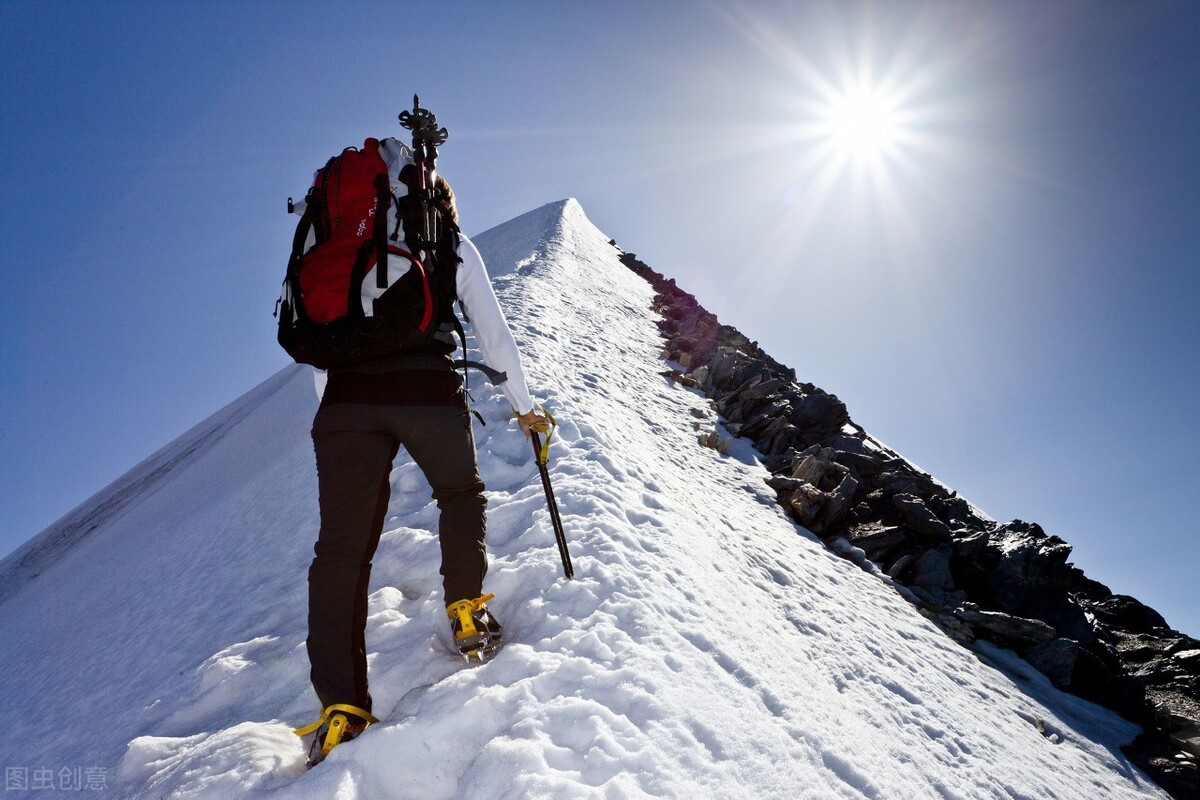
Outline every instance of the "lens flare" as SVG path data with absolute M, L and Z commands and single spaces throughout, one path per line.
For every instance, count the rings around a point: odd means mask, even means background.
M 895 145 L 900 126 L 896 103 L 886 95 L 874 89 L 856 89 L 841 95 L 833 100 L 826 112 L 825 126 L 828 135 L 841 154 L 856 158 L 873 158 L 883 154 Z

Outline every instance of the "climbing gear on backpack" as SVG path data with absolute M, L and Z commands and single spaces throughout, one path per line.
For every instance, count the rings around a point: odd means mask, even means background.
M 447 605 L 447 615 L 451 621 L 451 628 L 459 651 L 467 661 L 484 661 L 491 657 L 501 646 L 502 628 L 486 607 L 486 602 L 495 598 L 492 593 L 479 598 L 460 600 Z
M 548 472 L 548 461 L 550 441 L 557 426 L 553 416 L 540 406 L 538 407 L 549 423 L 544 442 L 540 439 L 536 428 L 531 430 L 531 440 L 535 458 L 541 478 L 551 520 L 565 575 L 569 579 L 573 579 L 574 572 L 562 523 Z
M 436 339 L 453 342 L 447 327 L 457 321 L 452 306 L 455 299 L 459 236 L 448 185 L 435 174 L 436 146 L 446 140 L 445 128 L 437 129 L 434 116 L 417 105 L 415 96 L 412 118 L 418 121 L 411 150 L 394 139 L 366 139 L 361 149 L 351 147 L 330 159 L 317 173 L 305 199 L 276 312 L 279 344 L 297 361 L 323 369 L 351 366 L 433 343 Z M 389 233 L 389 210 L 396 222 Z M 289 211 L 300 209 L 289 197 Z
M 410 196 L 415 198 L 421 221 L 420 246 L 427 247 L 441 240 L 443 220 L 435 205 L 435 190 L 438 184 L 435 168 L 438 147 L 447 141 L 448 133 L 445 127 L 438 128 L 436 117 L 428 110 L 420 107 L 418 96 L 414 94 L 412 111 L 403 111 L 397 116 L 401 125 L 412 132 L 415 186 L 410 184 Z
M 349 741 L 362 733 L 370 725 L 380 721 L 369 712 L 350 704 L 333 704 L 324 709 L 316 722 L 293 731 L 295 735 L 302 737 L 310 733 L 317 732 L 311 745 L 306 765 L 310 768 L 324 760 L 332 749 L 342 742 Z

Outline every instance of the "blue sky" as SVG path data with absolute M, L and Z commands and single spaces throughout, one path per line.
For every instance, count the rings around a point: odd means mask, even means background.
M 395 118 L 416 91 L 452 133 L 439 164 L 459 194 L 466 230 L 475 233 L 546 202 L 576 196 L 597 225 L 810 381 L 845 399 L 855 420 L 997 518 L 1033 520 L 1075 545 L 1074 561 L 1093 577 L 1160 610 L 1174 626 L 1200 636 L 1200 552 L 1190 500 L 1199 427 L 1193 412 L 1200 372 L 1200 67 L 1200 5 L 1187 2 L 1016 2 L 1000 3 L 839 2 L 359 3 L 334 12 L 317 3 L 0 3 L 0 60 L 3 313 L 17 339 L 2 351 L 0 554 L 11 550 L 168 441 L 289 362 L 274 342 L 272 311 L 295 222 L 283 209 L 331 154 L 366 137 L 400 134 Z M 845 131 L 846 109 L 862 108 L 879 137 L 865 144 Z

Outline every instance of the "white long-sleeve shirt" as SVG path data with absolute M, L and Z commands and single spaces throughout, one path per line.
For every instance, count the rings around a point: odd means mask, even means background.
M 459 299 L 472 325 L 484 363 L 507 374 L 507 380 L 499 386 L 517 413 L 526 414 L 534 405 L 529 392 L 518 349 L 493 289 L 482 258 L 474 244 L 462 235 L 458 253 L 462 260 L 457 273 L 457 291 Z

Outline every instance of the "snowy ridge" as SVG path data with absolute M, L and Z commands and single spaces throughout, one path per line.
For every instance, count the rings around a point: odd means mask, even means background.
M 884 584 L 831 553 L 784 517 L 748 447 L 723 455 L 697 445 L 692 423 L 715 424 L 708 401 L 665 380 L 649 285 L 621 265 L 608 241 L 572 199 L 545 206 L 475 238 L 492 270 L 499 296 L 525 355 L 532 389 L 559 419 L 550 466 L 576 569 L 576 581 L 564 580 L 528 443 L 510 425 L 507 404 L 490 386 L 471 389 L 487 425 L 475 429 L 489 500 L 489 590 L 509 643 L 493 663 L 467 668 L 443 646 L 435 507 L 418 469 L 401 453 L 395 465 L 391 508 L 375 563 L 367 637 L 375 711 L 384 721 L 306 773 L 302 745 L 289 729 L 316 716 L 304 652 L 306 572 L 316 528 L 315 477 L 307 431 L 316 402 L 306 370 L 289 367 L 216 442 L 183 461 L 149 495 L 134 497 L 57 563 L 52 580 L 34 580 L 0 607 L 0 633 L 11 646 L 0 657 L 5 698 L 55 698 L 22 738 L 5 742 L 8 765 L 105 767 L 112 797 L 461 798 L 522 797 L 971 798 L 1162 798 L 1116 749 L 1136 732 L 1115 714 L 1061 693 L 1004 651 L 984 650 L 1004 674 L 955 645 Z
M 280 373 L 231 403 L 140 463 L 0 561 L 0 604 L 26 584 L 50 568 L 84 538 L 120 514 L 131 501 L 145 499 L 172 470 L 199 454 L 239 421 L 283 386 L 285 374 Z

